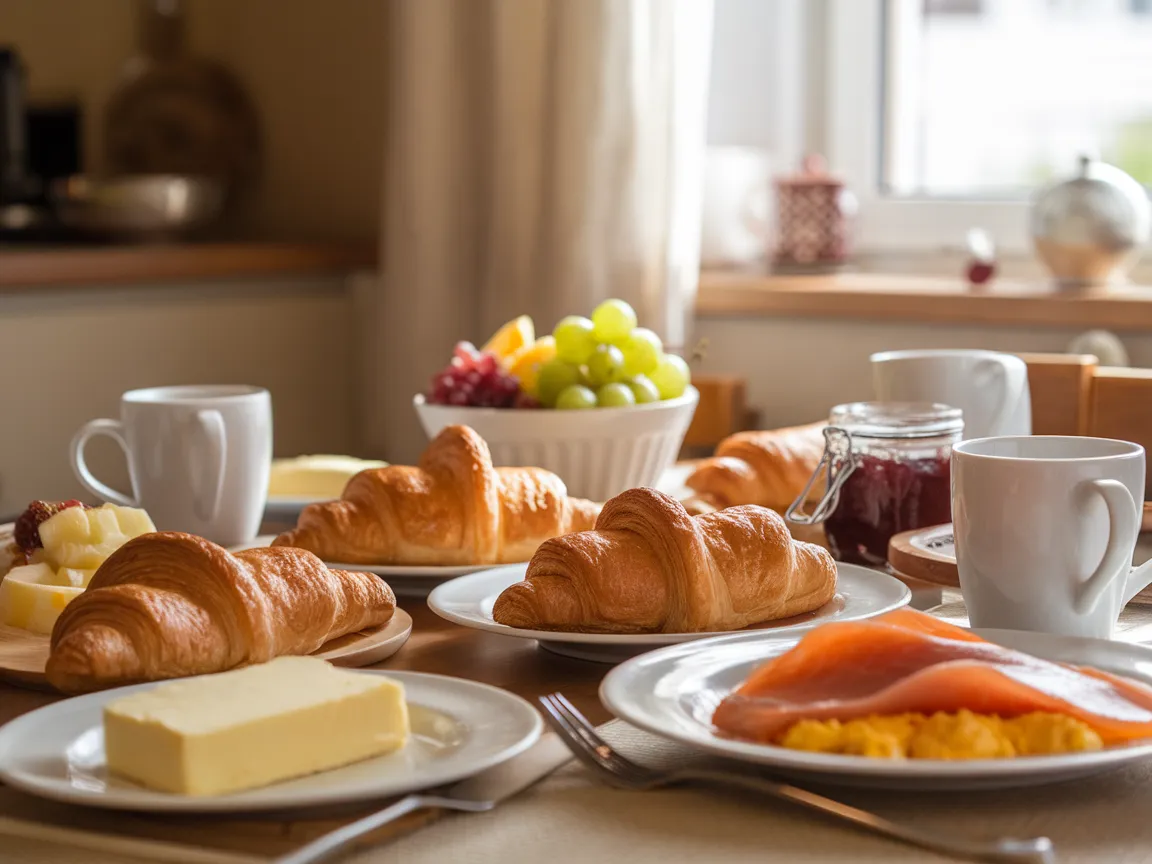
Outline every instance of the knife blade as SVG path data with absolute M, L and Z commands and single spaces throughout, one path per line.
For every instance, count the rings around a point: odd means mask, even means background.
M 542 780 L 570 759 L 572 754 L 556 734 L 549 732 L 543 734 L 528 750 L 513 758 L 448 787 L 432 790 L 427 794 L 412 794 L 386 808 L 319 837 L 295 852 L 277 859 L 273 864 L 314 864 L 346 850 L 360 838 L 414 811 L 430 808 L 456 809 L 477 812 L 485 811 Z

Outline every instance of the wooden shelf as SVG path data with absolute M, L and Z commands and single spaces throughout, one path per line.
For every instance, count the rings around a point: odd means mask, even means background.
M 0 249 L 0 290 L 6 291 L 47 287 L 121 284 L 235 278 L 339 272 L 375 268 L 377 258 L 375 244 L 259 243 L 215 243 L 67 248 L 40 248 Z
M 940 323 L 975 323 L 1006 326 L 1035 325 L 1081 329 L 1096 327 L 1127 331 L 1152 329 L 1152 286 L 1132 286 L 1059 293 L 1049 285 L 999 281 L 986 288 L 973 288 L 960 280 L 900 275 L 846 274 L 819 276 L 780 276 L 712 271 L 701 275 L 695 311 L 702 316 L 762 315 Z

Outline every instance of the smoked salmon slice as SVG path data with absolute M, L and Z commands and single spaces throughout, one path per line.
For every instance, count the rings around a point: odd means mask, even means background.
M 988 642 L 968 631 L 913 610 L 902 609 L 866 621 L 829 623 L 809 632 L 794 648 L 762 665 L 715 709 L 712 724 L 725 735 L 769 744 L 800 719 L 847 720 L 875 715 L 969 711 L 1008 718 L 1038 711 L 1064 714 L 1080 720 L 1096 731 L 1106 746 L 1152 737 L 1152 688 L 1099 670 L 1058 664 Z

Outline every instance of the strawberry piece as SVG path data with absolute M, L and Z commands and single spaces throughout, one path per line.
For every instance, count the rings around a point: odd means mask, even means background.
M 73 507 L 91 508 L 77 500 L 73 499 L 62 502 L 33 501 L 17 520 L 14 527 L 14 541 L 27 555 L 37 548 L 42 548 L 43 544 L 39 534 L 39 525 L 62 510 Z

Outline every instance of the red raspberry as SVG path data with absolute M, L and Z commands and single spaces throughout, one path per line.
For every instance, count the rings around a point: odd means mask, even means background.
M 14 539 L 16 543 L 27 555 L 37 548 L 42 548 L 43 544 L 39 535 L 39 526 L 49 518 L 62 510 L 72 507 L 81 507 L 88 510 L 88 506 L 77 500 L 73 499 L 62 502 L 33 501 L 17 520 L 14 527 Z

